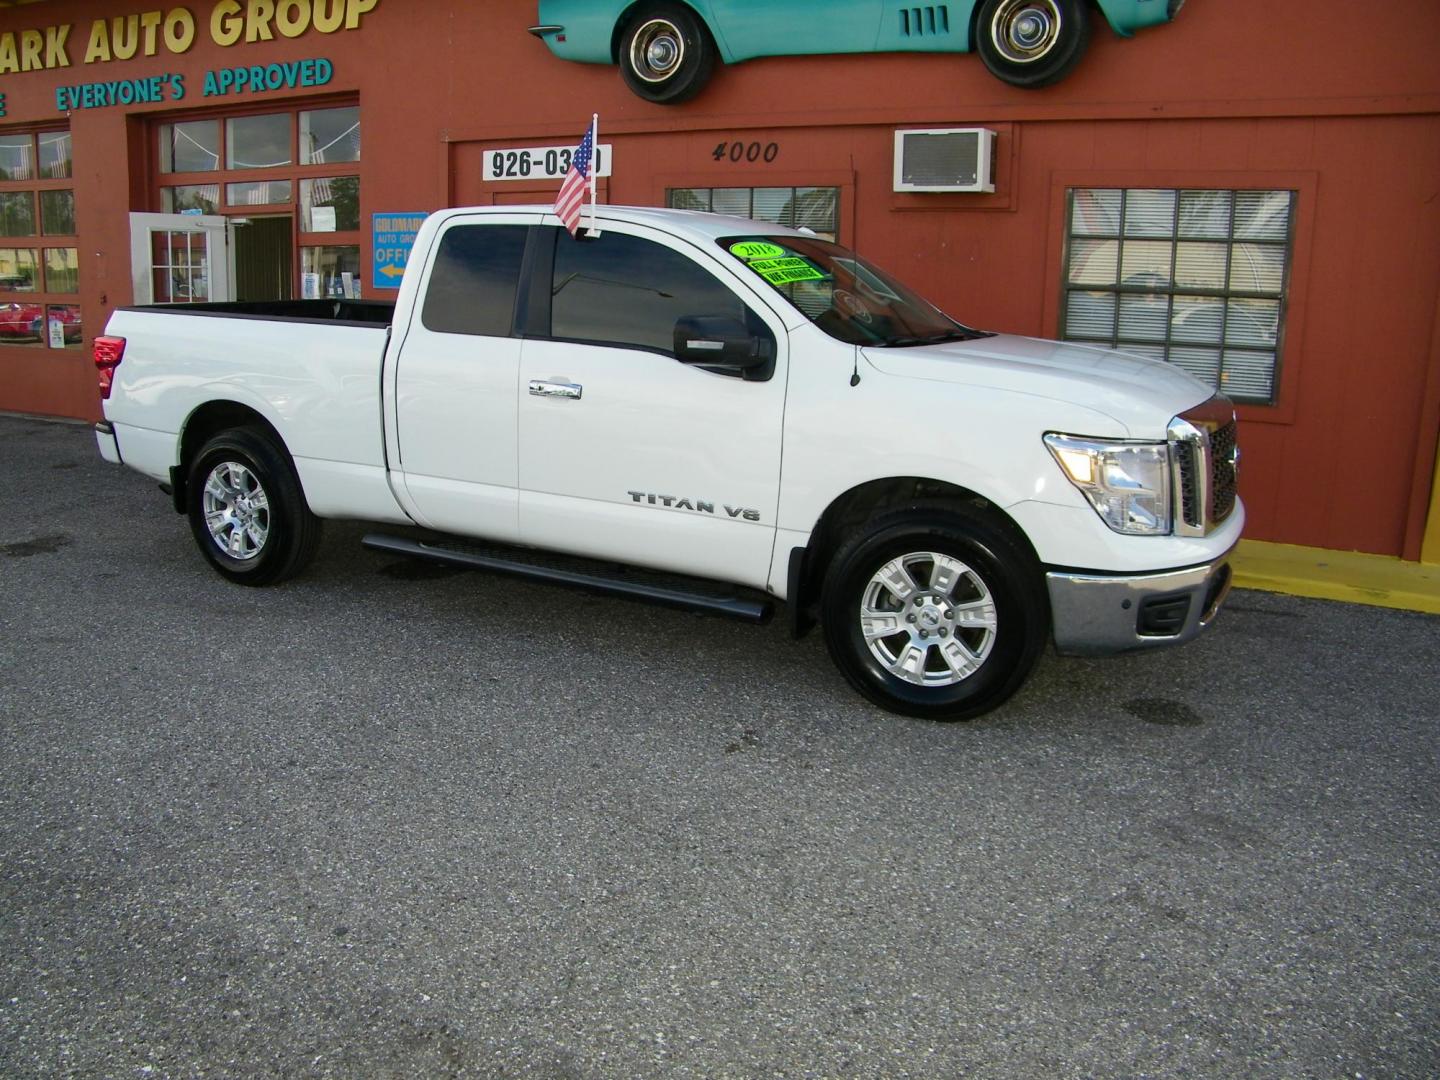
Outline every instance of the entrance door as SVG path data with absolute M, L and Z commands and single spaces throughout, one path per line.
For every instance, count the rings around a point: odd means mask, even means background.
M 239 301 L 280 301 L 294 299 L 293 218 L 286 216 L 242 218 L 232 224 L 231 233 L 234 262 L 234 298 Z
M 234 296 L 231 284 L 229 230 L 226 219 L 220 216 L 135 213 L 130 215 L 133 295 L 135 304 L 192 303 L 233 300 Z

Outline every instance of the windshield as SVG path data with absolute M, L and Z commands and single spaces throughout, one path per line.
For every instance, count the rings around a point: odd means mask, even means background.
M 753 235 L 720 238 L 717 242 L 827 334 L 845 343 L 869 346 L 904 347 L 974 339 L 986 335 L 959 324 L 901 284 L 841 246 L 816 238 L 788 235 L 774 236 Z

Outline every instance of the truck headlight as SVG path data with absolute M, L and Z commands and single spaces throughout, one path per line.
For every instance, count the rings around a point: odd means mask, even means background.
M 1043 437 L 1046 445 L 1069 479 L 1086 497 L 1104 522 L 1115 532 L 1136 535 L 1165 535 L 1171 532 L 1170 464 L 1168 446 L 1164 443 L 1139 443 L 1080 438 L 1052 433 Z

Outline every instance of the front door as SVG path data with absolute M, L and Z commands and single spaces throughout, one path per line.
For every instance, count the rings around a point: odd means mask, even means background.
M 227 301 L 234 299 L 231 286 L 229 229 L 225 218 L 220 216 L 146 213 L 131 213 L 131 238 L 133 302 L 138 305 Z
M 547 230 L 554 244 L 548 325 L 524 341 L 518 382 L 520 538 L 526 544 L 764 586 L 769 576 L 776 527 L 786 366 L 784 325 L 733 274 L 695 249 L 641 226 L 608 223 L 600 239 L 574 239 L 558 229 Z M 676 322 L 686 316 L 715 316 L 742 322 L 778 352 L 773 370 L 759 382 L 683 364 L 672 355 Z

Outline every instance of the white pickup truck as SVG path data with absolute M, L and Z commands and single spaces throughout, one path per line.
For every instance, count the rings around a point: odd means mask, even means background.
M 94 347 L 106 419 L 96 427 L 102 455 L 162 481 L 211 566 L 237 584 L 267 585 L 297 574 L 314 554 L 324 517 L 412 527 L 364 539 L 372 547 L 761 621 L 783 599 L 797 636 L 818 618 L 838 670 L 867 699 L 896 712 L 938 719 L 964 719 L 996 707 L 1018 688 L 1049 639 L 1063 652 L 1117 652 L 1186 642 L 1213 619 L 1229 588 L 1228 556 L 1241 534 L 1234 413 L 1229 402 L 1176 367 L 1102 349 L 980 332 L 961 325 L 852 252 L 801 230 L 689 211 L 599 207 L 595 234 L 569 235 L 547 208 L 446 209 L 424 223 L 394 305 L 342 300 L 137 307 L 117 310 Z

